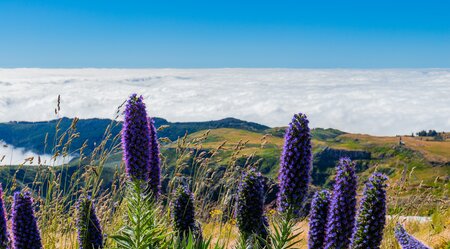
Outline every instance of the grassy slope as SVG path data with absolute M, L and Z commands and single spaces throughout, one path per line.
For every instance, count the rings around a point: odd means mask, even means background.
M 435 141 L 430 138 L 424 137 L 412 137 L 409 136 L 405 137 L 401 137 L 403 142 L 406 147 L 419 152 L 423 154 L 428 161 L 436 163 L 446 163 L 450 162 L 450 139 L 443 141 Z M 350 139 L 362 141 L 360 143 L 372 144 L 380 146 L 384 146 L 389 145 L 393 146 L 399 143 L 399 137 L 379 137 L 367 135 L 355 134 L 346 134 L 341 137 L 344 139 Z
M 365 179 L 370 173 L 376 169 L 390 173 L 389 208 L 389 214 L 410 215 L 431 215 L 433 222 L 417 223 L 413 222 L 407 223 L 407 229 L 418 238 L 430 245 L 438 249 L 448 244 L 447 240 L 450 236 L 445 224 L 449 224 L 448 211 L 436 208 L 440 204 L 448 207 L 448 198 L 450 167 L 450 152 L 448 148 L 450 140 L 438 142 L 421 140 L 420 138 L 402 138 L 405 144 L 403 148 L 398 146 L 399 137 L 380 137 L 356 134 L 345 134 L 338 131 L 317 129 L 313 131 L 313 150 L 318 153 L 322 148 L 327 146 L 336 149 L 369 151 L 372 155 L 368 169 L 359 173 L 360 178 Z M 225 148 L 230 151 L 241 141 L 249 141 L 244 154 L 254 153 L 263 157 L 267 156 L 271 160 L 275 160 L 275 167 L 271 169 L 270 174 L 274 178 L 276 174 L 279 156 L 283 143 L 279 129 L 266 131 L 277 136 L 266 135 L 252 132 L 229 129 L 211 130 L 208 137 L 203 143 L 203 147 L 207 149 L 213 149 L 220 145 L 223 141 L 227 141 Z M 388 221 L 382 248 L 398 248 L 392 232 L 396 221 L 395 217 Z M 308 225 L 303 222 L 298 225 L 303 232 L 300 236 L 301 240 L 298 245 L 302 248 L 306 246 Z M 205 234 L 214 236 L 218 234 L 216 223 L 204 224 Z M 402 178 L 406 166 L 409 177 L 403 191 L 396 187 Z M 402 211 L 398 209 L 404 202 L 418 207 Z M 190 139 L 202 137 L 203 132 L 191 134 Z M 237 230 L 231 226 L 233 236 L 237 236 Z M 430 188 L 432 197 L 427 193 Z M 438 199 L 438 205 L 432 203 Z M 266 141 L 264 148 L 260 145 Z M 436 224 L 441 224 L 438 230 Z M 364 180 L 360 180 L 361 185 Z
M 440 141 L 430 141 L 423 138 L 415 137 L 402 137 L 404 150 L 399 149 L 399 137 L 379 137 L 367 135 L 355 134 L 345 134 L 338 137 L 335 141 L 331 142 L 332 146 L 347 149 L 354 149 L 372 151 L 376 157 L 385 157 L 385 160 L 379 160 L 378 167 L 385 168 L 394 168 L 398 171 L 390 177 L 394 179 L 399 179 L 402 168 L 406 166 L 408 170 L 413 171 L 412 175 L 416 183 L 420 182 L 431 185 L 435 182 L 448 182 L 447 178 L 450 174 L 450 140 Z M 397 148 L 395 151 L 391 148 Z
M 362 160 L 367 167 L 359 171 L 360 184 L 376 169 L 389 174 L 393 186 L 397 185 L 404 177 L 403 170 L 407 169 L 408 180 L 406 190 L 394 195 L 403 196 L 411 196 L 419 186 L 427 188 L 434 196 L 439 197 L 445 196 L 449 192 L 450 158 L 450 140 L 442 141 L 429 141 L 408 137 L 403 139 L 405 146 L 398 146 L 398 137 L 380 137 L 356 134 L 348 134 L 330 129 L 316 129 L 312 131 L 313 137 L 313 151 L 317 153 L 327 147 L 335 149 L 354 151 L 367 151 L 371 153 L 371 160 Z M 202 149 L 211 150 L 216 148 L 226 141 L 219 153 L 218 165 L 226 165 L 236 145 L 240 142 L 246 142 L 246 146 L 241 151 L 242 165 L 246 158 L 254 153 L 255 160 L 260 159 L 260 171 L 266 175 L 275 179 L 278 171 L 279 159 L 283 144 L 282 129 L 271 129 L 261 133 L 245 130 L 225 128 L 212 129 L 207 137 L 202 143 Z M 20 187 L 22 182 L 29 183 L 33 181 L 38 167 L 28 167 L 11 166 L 2 168 L 0 175 L 3 186 L 11 186 L 11 176 L 17 171 L 17 183 Z M 121 161 L 121 154 L 116 154 L 107 161 L 103 174 L 104 182 L 108 183 Z M 174 151 L 175 143 L 163 146 L 163 154 L 168 157 L 175 157 Z M 206 131 L 199 131 L 188 136 L 188 140 L 202 137 Z M 323 182 L 329 182 L 332 178 L 334 162 L 328 164 L 328 180 Z M 77 163 L 73 163 L 69 172 L 78 168 Z
M 391 180 L 390 185 L 394 186 L 403 176 L 402 171 L 406 167 L 410 176 L 405 191 L 399 192 L 393 189 L 389 192 L 390 214 L 399 213 L 403 215 L 430 215 L 434 218 L 438 214 L 437 222 L 420 224 L 412 222 L 407 229 L 416 236 L 430 245 L 437 246 L 442 246 L 449 237 L 448 230 L 445 226 L 449 224 L 448 211 L 429 212 L 434 206 L 422 206 L 429 203 L 430 199 L 424 199 L 422 193 L 424 189 L 417 186 L 423 185 L 432 190 L 434 195 L 431 200 L 443 199 L 448 191 L 449 182 L 448 178 L 450 174 L 449 157 L 450 151 L 446 149 L 449 144 L 449 140 L 441 142 L 425 141 L 418 138 L 402 138 L 406 146 L 398 148 L 398 137 L 379 137 L 355 134 L 347 134 L 334 130 L 317 129 L 312 131 L 313 137 L 313 149 L 316 154 L 326 147 L 337 149 L 369 151 L 372 155 L 369 164 L 369 169 L 359 172 L 360 184 L 375 168 L 390 173 Z M 247 146 L 241 151 L 244 157 L 254 153 L 263 159 L 260 168 L 269 167 L 267 174 L 272 177 L 276 177 L 279 161 L 279 156 L 281 152 L 283 143 L 282 132 L 278 129 L 266 130 L 267 134 L 235 129 L 220 128 L 211 130 L 207 138 L 202 143 L 202 148 L 208 150 L 217 148 L 225 141 L 224 149 L 219 156 L 222 164 L 226 164 L 229 157 L 235 146 L 241 141 L 248 141 Z M 15 184 L 19 185 L 23 182 L 32 182 L 37 171 L 39 171 L 39 167 L 10 166 L 0 169 L 0 179 L 3 183 L 4 189 L 8 189 Z M 111 156 L 105 164 L 103 178 L 105 182 L 111 181 L 112 176 L 121 162 L 121 153 Z M 408 210 L 403 212 L 395 210 L 395 202 L 418 195 L 416 199 L 407 201 L 423 208 L 414 211 Z M 393 221 L 388 224 L 383 248 L 392 248 L 396 243 L 393 238 L 392 231 Z M 216 223 L 203 224 L 205 237 L 211 235 L 215 237 L 218 233 L 217 229 L 222 226 Z M 173 150 L 176 146 L 172 143 L 163 147 L 163 155 L 173 157 Z M 307 227 L 305 223 L 298 224 L 304 231 L 300 238 L 304 238 L 301 245 L 304 247 L 306 242 Z M 193 139 L 202 137 L 205 131 L 192 133 L 187 139 Z M 224 234 L 233 238 L 238 236 L 234 225 L 230 226 L 232 231 Z M 443 223 L 443 232 L 438 232 L 434 225 Z M 73 171 L 79 166 L 73 161 L 68 170 Z M 17 179 L 15 183 L 7 180 L 17 172 Z M 54 167 L 55 171 L 62 167 Z
M 368 168 L 359 172 L 361 183 L 375 170 L 379 170 L 389 174 L 391 185 L 398 185 L 404 175 L 408 175 L 407 191 L 400 194 L 409 195 L 420 186 L 428 189 L 436 196 L 444 196 L 449 191 L 450 161 L 450 140 L 442 141 L 428 141 L 410 137 L 402 138 L 405 144 L 403 147 L 398 145 L 399 137 L 383 137 L 355 134 L 332 133 L 328 130 L 315 130 L 313 134 L 313 151 L 317 152 L 326 147 L 343 150 L 358 151 L 367 151 L 371 153 L 371 159 L 367 160 Z M 231 129 L 216 129 L 210 131 L 208 138 L 203 143 L 203 148 L 210 149 L 218 147 L 225 140 L 225 150 L 231 150 L 241 141 L 249 141 L 243 152 L 244 157 L 253 153 L 263 159 L 261 167 L 261 171 L 274 178 L 278 170 L 279 158 L 282 149 L 283 141 L 281 137 L 241 130 Z M 197 132 L 188 137 L 192 139 L 202 136 L 205 132 Z M 265 167 L 271 167 L 267 171 Z M 403 169 L 407 169 L 406 174 Z

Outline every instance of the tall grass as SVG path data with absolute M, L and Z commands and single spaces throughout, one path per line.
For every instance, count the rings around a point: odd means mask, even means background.
M 158 201 L 151 201 L 148 194 L 140 185 L 131 185 L 124 169 L 124 164 L 110 165 L 110 158 L 121 154 L 120 135 L 114 137 L 110 131 L 117 122 L 111 122 L 104 133 L 102 142 L 96 145 L 92 153 L 84 154 L 88 141 L 80 148 L 72 148 L 72 142 L 80 136 L 77 130 L 77 118 L 67 130 L 61 130 L 59 123 L 56 127 L 53 141 L 44 141 L 47 150 L 53 154 L 53 158 L 77 158 L 69 162 L 67 159 L 62 165 L 55 165 L 56 159 L 49 162 L 43 162 L 38 158 L 27 159 L 22 165 L 10 166 L 12 177 L 3 187 L 5 194 L 5 205 L 7 213 L 11 213 L 12 196 L 15 191 L 30 191 L 35 201 L 35 209 L 44 248 L 79 248 L 76 226 L 76 201 L 83 196 L 91 196 L 105 237 L 105 248 L 237 248 L 240 244 L 240 236 L 236 225 L 235 208 L 240 176 L 249 168 L 258 169 L 262 161 L 254 160 L 254 154 L 244 154 L 243 150 L 247 147 L 247 142 L 242 140 L 229 150 L 226 140 L 212 150 L 204 150 L 202 144 L 208 137 L 209 131 L 192 140 L 187 134 L 176 141 L 171 141 L 166 138 L 159 138 L 160 146 L 174 150 L 174 156 L 160 155 L 163 184 L 164 188 Z M 406 189 L 410 192 L 408 181 L 412 173 L 405 168 L 403 175 L 397 182 L 391 181 L 388 190 L 388 216 L 381 248 L 399 248 L 394 236 L 394 228 L 397 223 L 403 223 L 407 231 L 434 248 L 448 248 L 450 239 L 450 215 L 448 200 L 443 199 L 432 204 L 431 209 L 428 200 L 432 200 L 432 192 L 419 186 L 413 195 L 403 195 Z M 180 181 L 186 181 L 193 195 L 197 219 L 202 223 L 203 240 L 199 244 L 191 233 L 183 241 L 173 242 L 178 240 L 171 223 L 171 210 L 170 205 L 173 201 L 175 191 Z M 272 209 L 267 209 L 265 213 L 269 216 L 270 242 L 269 248 L 306 248 L 308 229 L 307 220 L 288 218 Z M 424 208 L 431 210 L 426 214 L 431 220 L 421 221 L 404 218 L 413 215 L 423 216 Z M 22 184 L 27 174 L 33 174 L 33 182 L 27 185 Z M 217 167 L 224 154 L 229 155 L 224 168 Z M 122 105 L 117 110 L 114 120 L 118 120 L 122 112 Z M 104 177 L 110 177 L 111 186 L 105 186 Z M 36 166 L 29 166 L 30 162 L 35 162 Z M 59 103 L 56 110 L 57 115 L 60 109 Z M 238 163 L 243 158 L 244 164 Z M 166 128 L 158 126 L 158 130 Z

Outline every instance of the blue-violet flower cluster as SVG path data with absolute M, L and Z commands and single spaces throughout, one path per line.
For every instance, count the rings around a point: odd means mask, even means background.
M 328 210 L 331 197 L 331 193 L 327 190 L 323 190 L 315 193 L 311 204 L 308 239 L 308 249 L 322 249 L 324 244 L 325 236 L 325 231 L 327 223 Z
M 125 114 L 122 132 L 122 136 L 123 156 L 128 176 L 134 181 L 137 180 L 147 182 L 149 177 L 150 163 L 151 158 L 149 146 L 150 144 L 150 132 L 146 109 L 142 96 L 138 97 L 134 93 L 127 102 L 125 109 Z
M 374 173 L 369 179 L 365 187 L 363 196 L 357 216 L 355 228 L 353 235 L 351 247 L 353 249 L 379 249 L 380 247 L 383 236 L 383 231 L 386 220 L 386 189 L 387 185 L 386 182 L 388 179 L 386 175 L 379 173 Z
M 336 169 L 336 173 L 335 182 L 333 186 L 333 193 L 330 205 L 327 224 L 325 244 L 324 249 L 345 249 L 349 247 L 355 220 L 356 206 L 356 201 L 357 179 L 355 172 L 355 164 L 348 158 L 341 158 Z
M 0 248 L 8 248 L 9 244 L 9 236 L 7 228 L 7 218 L 4 205 L 3 198 L 3 192 L 1 184 L 0 185 Z
M 398 224 L 397 225 L 395 229 L 395 236 L 402 249 L 430 249 L 430 248 L 426 246 L 418 240 L 413 237 L 412 235 L 408 234 L 402 225 Z
M 158 140 L 157 131 L 154 125 L 154 121 L 152 118 L 148 118 L 149 127 L 150 141 L 149 147 L 150 153 L 149 177 L 149 187 L 154 197 L 157 198 L 159 197 L 161 185 L 160 187 L 160 176 L 161 174 L 159 153 L 159 145 Z
M 267 219 L 264 214 L 264 205 L 265 201 L 264 188 L 261 174 L 253 169 L 251 169 L 243 173 L 241 181 L 238 187 L 237 206 L 236 212 L 237 224 L 241 234 L 245 241 L 255 235 L 262 238 L 266 238 L 268 236 Z
M 33 201 L 30 192 L 16 192 L 14 195 L 14 200 L 12 208 L 12 224 L 13 246 L 14 249 L 41 249 L 42 247 L 41 239 L 40 234 L 37 223 L 34 213 L 33 206 Z
M 174 200 L 172 204 L 172 216 L 174 227 L 174 229 L 181 240 L 185 239 L 190 232 L 196 239 L 202 239 L 200 223 L 196 222 L 195 217 L 194 198 L 187 185 L 182 184 L 176 189 L 175 193 Z
M 95 212 L 94 205 L 90 197 L 81 197 L 77 203 L 77 217 L 76 222 L 78 233 L 79 249 L 102 249 L 104 245 L 102 229 L 98 218 Z
M 289 211 L 298 216 L 301 214 L 308 190 L 308 185 L 310 181 L 310 172 L 312 165 L 312 151 L 310 130 L 308 126 L 309 122 L 306 115 L 299 113 L 294 116 L 286 131 L 284 140 L 285 140 L 281 158 L 280 168 L 278 178 L 280 189 L 278 195 L 278 205 L 279 211 L 284 212 Z

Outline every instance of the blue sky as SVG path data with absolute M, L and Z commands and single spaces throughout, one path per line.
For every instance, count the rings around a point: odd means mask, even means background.
M 397 1 L 389 0 L 367 1 L 299 1 L 282 0 L 274 1 L 210 1 L 147 0 L 143 1 L 123 0 L 56 0 L 52 1 L 0 0 L 0 67 L 123 67 L 127 68 L 158 67 L 200 68 L 205 67 L 277 67 L 322 68 L 385 68 L 450 67 L 450 2 L 433 0 L 423 1 Z

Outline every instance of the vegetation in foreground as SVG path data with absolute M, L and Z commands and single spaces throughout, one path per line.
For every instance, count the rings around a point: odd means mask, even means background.
M 406 239 L 425 247 L 424 242 L 437 248 L 448 246 L 448 217 L 448 202 L 437 202 L 440 196 L 445 196 L 446 190 L 439 187 L 436 192 L 425 192 L 420 185 L 415 191 L 434 201 L 422 210 L 423 203 L 407 198 L 401 202 L 397 199 L 386 208 L 386 193 L 406 191 L 410 194 L 408 182 L 413 174 L 406 166 L 398 185 L 387 187 L 383 167 L 375 167 L 365 173 L 372 175 L 366 185 L 360 205 L 356 205 L 357 174 L 358 168 L 365 165 L 349 159 L 341 159 L 338 164 L 336 176 L 326 180 L 324 186 L 329 186 L 332 191 L 328 210 L 315 213 L 325 213 L 327 217 L 306 217 L 310 210 L 317 207 L 309 205 L 310 194 L 317 188 L 310 189 L 309 178 L 313 149 L 306 116 L 296 114 L 286 133 L 280 168 L 277 210 L 268 208 L 266 201 L 268 178 L 263 178 L 257 171 L 263 169 L 264 156 L 258 158 L 254 147 L 242 140 L 230 148 L 224 141 L 206 152 L 203 146 L 216 141 L 204 134 L 181 138 L 160 155 L 153 124 L 147 116 L 141 99 L 133 95 L 127 105 L 125 123 L 122 134 L 125 164 L 111 167 L 111 160 L 120 149 L 119 144 L 120 137 L 111 135 L 112 125 L 105 132 L 103 141 L 87 156 L 83 156 L 83 147 L 79 148 L 80 159 L 58 168 L 42 166 L 35 167 L 35 178 L 32 183 L 20 186 L 20 178 L 26 174 L 16 168 L 12 180 L 6 183 L 8 192 L 23 189 L 19 196 L 34 196 L 36 214 L 31 208 L 31 220 L 36 219 L 40 229 L 40 243 L 46 248 L 243 248 L 250 247 L 282 248 L 297 247 L 314 239 L 313 234 L 321 234 L 317 229 L 322 229 L 322 243 L 319 248 L 395 248 L 399 245 L 394 239 L 394 232 L 403 248 L 421 248 L 402 243 Z M 414 210 L 407 205 L 422 211 L 433 207 L 432 220 L 426 223 L 427 228 L 421 242 L 396 225 L 406 210 Z M 68 153 L 71 143 L 77 136 L 74 126 L 55 137 L 55 153 Z M 308 233 L 297 229 L 299 225 L 306 224 L 307 218 L 326 225 L 312 226 Z M 424 224 L 413 220 L 405 222 L 410 233 Z M 18 230 L 9 229 L 14 243 L 22 236 Z M 108 185 L 104 186 L 104 170 L 110 170 Z M 16 198 L 6 202 L 6 209 L 13 202 L 13 212 L 17 206 Z M 16 246 L 12 248 L 41 248 L 37 242 L 30 246 Z M 378 220 L 387 218 L 379 213 L 389 212 L 385 227 Z M 164 156 L 165 152 L 176 153 L 171 162 Z M 417 157 L 406 148 L 404 158 Z M 365 239 L 377 233 L 368 247 Z M 221 171 L 216 167 L 218 162 L 225 166 Z M 314 167 L 312 182 L 323 179 L 315 177 Z M 360 146 L 348 140 L 348 146 Z M 334 176 L 334 171 L 328 172 L 329 166 L 324 172 Z M 259 146 L 267 146 L 263 138 Z M 216 182 L 220 173 L 220 185 Z M 99 244 L 99 234 L 103 236 Z M 269 175 L 277 172 L 268 171 Z M 160 143 L 168 142 L 160 139 Z

